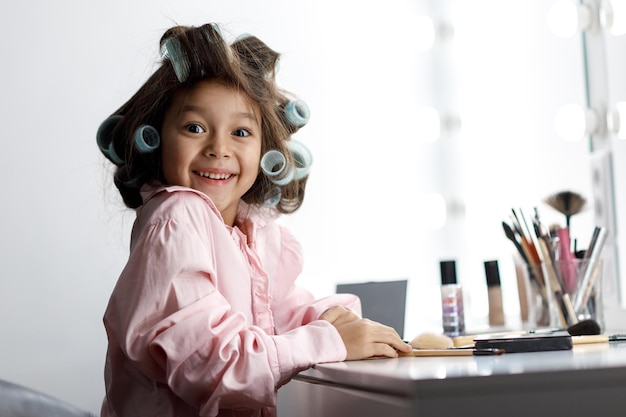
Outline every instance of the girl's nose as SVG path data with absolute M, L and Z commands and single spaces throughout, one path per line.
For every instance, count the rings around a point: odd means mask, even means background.
M 215 158 L 227 158 L 231 156 L 231 152 L 229 146 L 229 138 L 225 135 L 220 134 L 216 134 L 209 139 L 206 145 L 204 150 L 204 154 L 208 157 Z

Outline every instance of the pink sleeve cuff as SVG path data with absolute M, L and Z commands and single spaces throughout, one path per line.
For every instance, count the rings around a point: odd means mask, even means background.
M 276 346 L 278 364 L 277 387 L 283 385 L 298 372 L 319 363 L 345 361 L 347 354 L 345 346 L 338 332 L 332 324 L 324 320 L 317 320 L 286 333 L 272 337 Z
M 320 319 L 319 318 L 328 308 L 339 305 L 348 308 L 360 316 L 362 315 L 360 299 L 356 296 L 352 294 L 336 294 L 321 299 L 310 305 L 305 312 L 303 319 L 304 324 L 310 322 Z

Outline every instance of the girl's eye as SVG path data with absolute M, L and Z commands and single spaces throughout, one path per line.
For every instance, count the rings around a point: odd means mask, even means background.
M 246 129 L 240 128 L 242 129 L 238 129 L 233 132 L 233 135 L 240 137 L 246 137 L 250 135 L 252 133 Z
M 186 130 L 189 132 L 194 133 L 204 133 L 205 131 L 203 127 L 198 124 L 190 124 L 186 126 Z

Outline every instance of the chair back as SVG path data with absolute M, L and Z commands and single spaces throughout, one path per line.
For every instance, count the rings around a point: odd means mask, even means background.
M 0 417 L 96 417 L 92 414 L 61 400 L 26 387 L 6 381 L 0 379 Z

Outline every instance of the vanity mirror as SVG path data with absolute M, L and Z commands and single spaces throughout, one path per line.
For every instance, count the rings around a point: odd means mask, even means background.
M 311 197 L 308 207 L 337 227 L 327 231 L 333 235 L 363 236 L 364 230 L 371 239 L 333 239 L 311 255 L 303 277 L 312 287 L 327 288 L 314 277 L 336 275 L 356 281 L 409 276 L 407 329 L 438 325 L 433 315 L 438 287 L 438 260 L 456 258 L 460 278 L 469 297 L 469 326 L 483 324 L 488 316 L 483 262 L 488 259 L 500 259 L 505 312 L 510 319 L 518 314 L 513 255 L 516 250 L 503 233 L 501 221 L 508 221 L 513 207 L 531 215 L 536 206 L 545 225 L 566 224 L 563 215 L 544 203 L 545 197 L 566 189 L 583 195 L 587 202 L 582 211 L 571 219 L 571 233 L 579 249 L 586 249 L 596 223 L 618 229 L 607 223 L 617 213 L 612 174 L 607 155 L 613 153 L 614 169 L 619 144 L 603 127 L 602 113 L 595 118 L 598 133 L 591 134 L 584 113 L 597 88 L 603 93 L 603 108 L 609 107 L 608 90 L 619 97 L 618 86 L 604 76 L 599 83 L 593 79 L 612 65 L 620 65 L 620 55 L 610 52 L 606 33 L 599 26 L 593 31 L 576 31 L 568 38 L 559 37 L 548 25 L 554 0 L 522 2 L 444 0 L 408 3 L 399 2 L 350 23 L 348 35 L 337 48 L 327 41 L 317 45 L 334 64 L 329 72 L 317 72 L 317 76 L 327 76 L 332 83 L 318 86 L 320 104 L 312 104 L 322 128 L 331 134 L 315 139 L 321 157 L 331 164 L 311 181 L 321 186 L 320 193 L 335 190 L 332 207 L 324 207 Z M 622 301 L 616 241 L 605 247 L 607 305 L 620 312 Z M 427 28 L 433 39 L 428 49 L 414 39 L 424 35 L 415 28 Z M 334 28 L 349 11 L 339 8 L 327 24 Z M 555 126 L 564 114 L 566 129 Z M 567 108 L 582 112 L 582 116 L 567 114 Z M 320 248 L 314 237 L 304 243 Z M 563 130 L 578 133 L 573 136 L 562 135 Z M 620 68 L 610 70 L 617 79 Z M 343 105 L 350 96 L 350 107 Z M 347 154 L 350 160 L 338 159 Z
M 321 245 L 315 236 L 304 233 L 304 243 L 316 248 L 314 253 L 308 252 L 303 281 L 322 293 L 331 286 L 316 278 L 329 275 L 357 281 L 409 276 L 407 328 L 438 326 L 433 314 L 438 286 L 438 260 L 456 258 L 460 277 L 469 296 L 469 325 L 482 325 L 487 317 L 483 260 L 500 259 L 506 315 L 510 318 L 517 315 L 514 258 L 515 248 L 502 232 L 501 221 L 508 221 L 513 207 L 531 215 L 536 206 L 545 225 L 565 224 L 564 216 L 543 202 L 549 195 L 566 190 L 577 192 L 587 200 L 583 210 L 571 218 L 571 233 L 579 250 L 587 248 L 595 225 L 605 225 L 615 232 L 604 251 L 607 307 L 621 315 L 625 288 L 618 266 L 619 220 L 615 213 L 626 212 L 619 191 L 622 164 L 617 156 L 625 145 L 606 129 L 606 109 L 626 98 L 620 50 L 626 37 L 609 36 L 599 22 L 598 12 L 587 16 L 595 22 L 594 30 L 576 29 L 565 39 L 550 26 L 556 0 L 521 2 L 444 0 L 423 2 L 395 2 L 388 7 L 365 7 L 361 19 L 345 23 L 351 7 L 336 7 L 334 15 L 324 17 L 329 27 L 351 27 L 339 45 L 324 40 L 314 45 L 320 58 L 334 62 L 328 70 L 319 67 L 315 77 L 326 82 L 316 85 L 315 117 L 325 134 L 315 138 L 318 154 L 328 165 L 315 173 L 311 183 L 319 186 L 319 196 L 334 190 L 332 207 L 320 203 L 314 188 L 302 216 L 309 210 L 329 222 L 327 232 L 336 237 Z M 600 102 L 595 119 L 584 114 L 592 99 Z M 339 236 L 363 236 L 364 231 L 371 239 L 343 239 Z M 304 231 L 296 216 L 291 224 Z M 590 135 L 593 120 L 597 130 Z M 431 40 L 425 47 L 422 38 Z

